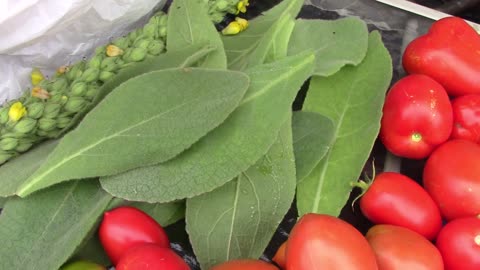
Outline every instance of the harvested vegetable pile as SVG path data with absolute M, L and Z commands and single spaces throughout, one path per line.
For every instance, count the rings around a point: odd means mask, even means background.
M 0 195 L 4 204 L 0 219 L 0 269 L 57 269 L 70 260 L 79 258 L 109 265 L 96 236 L 103 212 L 117 207 L 129 205 L 143 210 L 164 227 L 184 219 L 191 246 L 203 270 L 235 258 L 260 258 L 295 197 L 299 215 L 318 213 L 338 216 L 366 162 L 379 132 L 385 94 L 392 77 L 392 61 L 377 31 L 369 33 L 365 22 L 353 17 L 335 20 L 311 20 L 295 19 L 303 4 L 302 0 L 285 0 L 249 22 L 237 18 L 230 27 L 240 27 L 224 34 L 239 34 L 228 36 L 217 32 L 211 10 L 196 0 L 174 0 L 167 14 L 157 13 L 144 27 L 99 48 L 93 58 L 59 70 L 56 76 L 48 80 L 42 79 L 19 99 L 4 105 L 0 112 L 0 163 Z M 292 112 L 291 106 L 302 86 L 309 88 L 301 111 Z

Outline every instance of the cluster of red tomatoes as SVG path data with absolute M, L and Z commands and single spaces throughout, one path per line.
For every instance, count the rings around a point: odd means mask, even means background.
M 288 239 L 276 253 L 274 260 L 286 270 L 320 269 L 393 270 L 469 270 L 480 269 L 480 36 L 464 20 L 454 17 L 448 17 L 435 22 L 426 34 L 412 41 L 405 50 L 402 61 L 405 70 L 408 74 L 395 83 L 387 93 L 384 105 L 380 133 L 381 142 L 393 154 L 406 159 L 424 161 L 422 180 L 418 182 L 399 172 L 383 172 L 373 177 L 373 181 L 356 183 L 364 191 L 360 198 L 360 208 L 364 216 L 374 223 L 365 236 L 349 224 L 337 218 L 323 215 L 309 214 L 302 217 L 294 227 Z
M 375 223 L 383 223 L 401 226 L 417 233 L 433 243 L 428 252 L 418 246 L 420 242 L 412 242 L 409 252 L 417 252 L 410 257 L 414 262 L 423 261 L 424 269 L 468 270 L 480 269 L 480 91 L 480 35 L 461 18 L 448 17 L 434 23 L 427 34 L 412 41 L 406 48 L 402 59 L 403 67 L 408 74 L 393 85 L 387 94 L 384 106 L 380 134 L 381 141 L 390 152 L 403 158 L 425 161 L 421 182 L 423 187 L 404 175 L 392 172 L 379 174 L 361 199 L 360 205 L 365 216 Z M 383 258 L 387 262 L 395 259 Z M 384 268 L 380 269 L 401 269 L 399 268 Z

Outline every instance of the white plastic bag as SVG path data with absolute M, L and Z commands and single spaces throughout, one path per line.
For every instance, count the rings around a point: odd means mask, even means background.
M 30 79 L 29 75 L 33 67 L 39 67 L 45 75 L 51 75 L 60 66 L 75 62 L 85 57 L 89 57 L 97 46 L 108 43 L 108 41 L 144 24 L 155 10 L 161 9 L 167 0 L 25 0 L 0 0 L 0 105 L 6 101 L 20 96 L 30 85 Z

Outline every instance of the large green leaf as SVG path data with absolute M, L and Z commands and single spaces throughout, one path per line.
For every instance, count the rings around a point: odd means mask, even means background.
M 54 149 L 58 143 L 58 139 L 57 140 L 49 141 L 35 147 L 28 152 L 18 156 L 4 164 L 0 168 L 0 197 L 6 197 L 15 195 L 15 193 L 20 185 L 24 183 L 43 163 L 47 158 L 47 157 Z
M 251 80 L 250 87 L 239 107 L 219 126 L 185 152 L 173 159 L 161 164 L 129 171 L 115 176 L 101 178 L 102 187 L 115 196 L 131 200 L 153 202 L 165 202 L 199 195 L 212 190 L 231 180 L 256 162 L 261 156 L 265 154 L 274 141 L 281 126 L 290 114 L 291 105 L 298 91 L 305 80 L 310 77 L 313 66 L 314 56 L 310 53 L 304 53 L 275 62 L 255 67 L 250 69 L 246 72 Z
M 181 49 L 188 46 L 195 45 L 203 45 L 207 44 L 215 48 L 215 51 L 209 54 L 201 63 L 201 67 L 206 67 L 223 69 L 227 67 L 227 59 L 220 36 L 209 17 L 207 13 L 206 6 L 197 0 L 174 0 L 169 9 L 168 17 L 167 36 L 167 51 L 171 51 Z
M 329 148 L 333 139 L 334 125 L 333 121 L 329 118 L 318 113 L 302 111 L 297 111 L 293 113 L 292 127 L 293 131 L 293 144 L 295 157 L 297 182 L 301 182 L 311 172 L 325 155 Z
M 251 66 L 257 63 L 262 63 L 273 42 L 274 35 L 285 35 L 292 30 L 288 28 L 292 25 L 287 23 L 288 19 L 295 18 L 303 5 L 304 0 L 283 0 L 281 3 L 249 22 L 249 27 L 243 32 L 234 36 L 223 36 L 223 42 L 228 62 L 229 69 L 244 70 L 247 66 Z M 285 26 L 284 33 L 280 26 Z M 258 47 L 261 48 L 255 52 Z
M 94 180 L 76 181 L 56 186 L 23 199 L 16 197 L 8 200 L 0 217 L 0 269 L 58 269 L 70 256 L 76 249 L 98 220 L 112 198 L 111 196 L 99 188 L 98 181 Z
M 249 78 L 243 73 L 233 71 L 193 68 L 174 68 L 176 69 L 154 71 L 135 77 L 120 85 L 88 114 L 76 129 L 64 136 L 58 145 L 45 162 L 28 180 L 19 187 L 17 195 L 25 196 L 37 190 L 63 181 L 114 174 L 134 168 L 165 161 L 177 155 L 226 119 L 239 103 L 248 87 Z
M 290 207 L 294 197 L 296 184 L 294 159 L 292 146 L 291 119 L 288 119 L 281 129 L 278 138 L 266 154 L 255 164 L 232 181 L 213 191 L 187 200 L 187 210 L 186 215 L 187 231 L 196 256 L 203 269 L 209 269 L 214 265 L 229 260 L 243 258 L 260 258 L 284 216 Z
M 389 53 L 382 43 L 380 33 L 372 32 L 369 38 L 369 46 L 367 54 L 362 63 L 355 67 L 347 66 L 333 76 L 327 77 L 315 77 L 311 80 L 304 106 L 304 110 L 320 113 L 332 119 L 335 123 L 334 136 L 333 140 L 326 155 L 310 174 L 297 186 L 297 204 L 300 215 L 311 212 L 338 215 L 345 204 L 352 188 L 350 183 L 357 180 L 370 153 L 379 131 L 383 104 L 386 91 L 392 77 L 392 63 Z
M 316 55 L 316 65 L 314 75 L 329 76 L 337 72 L 345 65 L 358 65 L 366 55 L 368 44 L 368 30 L 364 21 L 354 17 L 347 17 L 347 18 L 335 20 L 297 20 L 295 27 L 291 36 L 289 47 L 289 54 L 294 54 L 309 49 L 314 50 Z
M 182 68 L 190 67 L 194 65 L 207 54 L 213 50 L 208 47 L 196 46 L 192 46 L 185 49 L 167 53 L 151 58 L 122 70 L 120 73 L 102 86 L 94 104 L 103 99 L 105 95 L 109 93 L 120 84 L 129 79 L 147 72 L 177 67 Z M 45 160 L 54 149 L 58 141 L 50 141 L 39 145 L 27 152 L 19 156 L 0 166 L 0 197 L 2 197 L 14 195 L 19 186 L 22 185 Z M 86 111 L 90 111 L 94 107 L 93 105 Z

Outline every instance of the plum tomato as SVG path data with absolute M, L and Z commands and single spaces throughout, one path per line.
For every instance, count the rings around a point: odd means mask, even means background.
M 387 224 L 396 225 L 408 228 L 422 235 L 430 240 L 434 240 L 442 226 L 442 219 L 439 208 L 431 197 L 422 186 L 407 176 L 396 172 L 384 172 L 375 176 L 373 181 L 370 186 L 366 187 L 366 191 L 360 199 L 360 208 L 365 217 L 376 224 Z
M 171 246 L 167 235 L 163 228 L 151 217 L 144 212 L 136 208 L 127 206 L 122 206 L 109 211 L 105 212 L 98 232 L 100 241 L 105 251 L 113 264 L 115 265 L 125 251 L 134 246 L 141 243 L 154 243 L 162 247 L 168 248 Z
M 286 249 L 287 241 L 286 241 L 282 243 L 276 252 L 272 260 L 273 261 L 279 266 L 283 269 L 285 269 L 286 265 Z
M 425 188 L 439 207 L 442 214 L 445 219 L 450 220 L 462 217 L 475 216 L 480 213 L 480 145 L 467 140 L 455 139 L 448 141 L 437 148 L 426 161 L 423 171 L 423 184 Z
M 427 157 L 433 150 L 436 147 L 449 139 L 452 130 L 453 120 L 452 106 L 447 93 L 443 86 L 428 76 L 419 74 L 412 74 L 404 77 L 394 84 L 387 93 L 384 104 L 379 137 L 384 145 L 389 151 L 398 156 L 413 159 L 422 159 Z
M 266 262 L 261 260 L 255 259 L 235 259 L 237 260 L 232 260 L 218 264 L 211 268 L 210 270 L 279 270 L 277 267 L 272 264 Z
M 190 268 L 186 262 L 177 254 L 172 249 L 159 246 L 156 244 L 146 243 L 144 244 L 140 244 L 133 247 L 126 251 L 120 259 L 116 266 L 116 270 L 186 270 L 190 270 Z
M 419 234 L 409 229 L 393 225 L 382 224 L 376 225 L 369 229 L 366 235 L 367 239 L 374 251 L 377 259 L 379 270 L 443 270 L 444 266 L 440 252 L 431 242 Z
M 286 269 L 291 270 L 319 269 L 326 270 L 378 270 L 374 252 L 363 235 L 354 227 L 348 223 L 338 218 L 323 214 L 317 214 L 311 213 L 303 215 L 300 219 L 294 226 L 288 239 L 286 251 Z
M 60 270 L 105 270 L 107 269 L 103 266 L 89 261 L 82 260 L 78 260 L 80 261 L 71 262 L 61 267 Z
M 453 118 L 453 128 L 451 136 L 452 139 L 464 139 L 472 141 L 476 143 L 480 143 L 480 94 L 472 94 L 468 95 L 460 96 L 452 100 Z
M 441 253 L 442 254 L 445 266 L 445 270 L 476 270 L 480 269 L 480 218 L 476 217 L 467 217 L 453 220 L 447 223 L 440 232 L 437 239 L 436 244 Z

